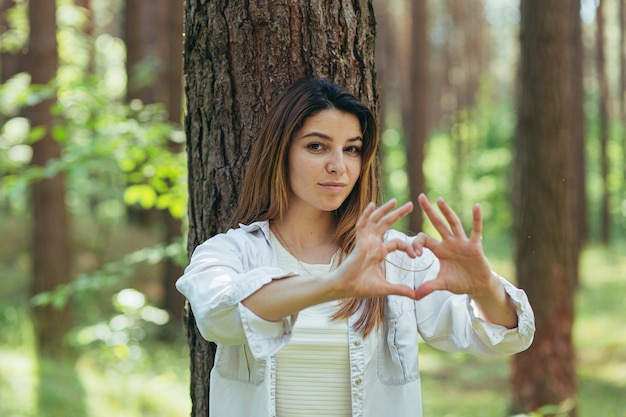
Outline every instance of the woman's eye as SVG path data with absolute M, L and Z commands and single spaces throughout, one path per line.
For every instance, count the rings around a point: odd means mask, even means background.
M 360 154 L 361 152 L 361 148 L 355 146 L 351 146 L 345 149 L 349 153 Z
M 320 150 L 322 149 L 322 145 L 319 143 L 312 143 L 308 145 L 308 148 L 312 150 Z

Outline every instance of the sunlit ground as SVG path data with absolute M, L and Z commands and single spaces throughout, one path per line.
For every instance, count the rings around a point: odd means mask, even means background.
M 2 417 L 51 416 L 93 417 L 116 416 L 124 417 L 155 416 L 170 417 L 189 416 L 191 408 L 188 392 L 189 375 L 183 355 L 172 356 L 173 347 L 160 347 L 163 362 L 150 366 L 134 364 L 124 368 L 113 363 L 107 364 L 100 359 L 94 356 L 94 352 L 83 354 L 76 363 L 47 361 L 37 362 L 31 352 L 5 349 L 0 351 L 0 413 Z
M 0 416 L 13 417 L 108 417 L 112 416 L 127 417 L 174 417 L 190 415 L 188 358 L 182 328 L 180 336 L 172 344 L 150 340 L 130 353 L 121 348 L 112 349 L 103 345 L 83 348 L 76 362 L 38 361 L 34 354 L 31 325 L 26 317 L 26 307 L 13 305 L 10 298 L 14 289 L 9 279 L 0 286 L 3 295 L 0 307 Z M 582 260 L 582 284 L 577 303 L 578 314 L 575 327 L 575 341 L 578 349 L 579 417 L 626 417 L 626 332 L 623 327 L 626 314 L 626 256 L 593 248 L 586 251 Z M 429 417 L 506 417 L 510 395 L 509 363 L 506 359 L 486 360 L 465 355 L 438 352 L 422 345 L 421 367 L 424 396 L 424 416 Z M 496 262 L 493 266 L 504 275 L 511 276 L 512 265 L 504 261 Z

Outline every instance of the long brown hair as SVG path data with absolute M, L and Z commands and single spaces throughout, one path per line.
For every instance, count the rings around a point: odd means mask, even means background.
M 378 138 L 378 126 L 371 110 L 342 87 L 324 78 L 311 77 L 298 80 L 284 91 L 270 109 L 260 130 L 244 178 L 234 218 L 233 226 L 265 220 L 269 221 L 281 218 L 287 210 L 289 180 L 288 152 L 295 134 L 304 124 L 307 119 L 323 110 L 334 109 L 355 115 L 360 123 L 363 141 L 361 174 L 354 188 L 348 197 L 335 212 L 337 219 L 336 239 L 341 253 L 340 260 L 352 251 L 355 244 L 355 224 L 368 203 L 379 199 L 380 175 L 377 159 Z M 366 335 L 382 323 L 384 310 L 384 296 L 364 300 L 356 299 L 347 299 L 342 302 L 340 310 L 334 315 L 334 319 L 347 318 L 358 311 L 365 302 L 362 314 L 354 325 L 354 329 Z

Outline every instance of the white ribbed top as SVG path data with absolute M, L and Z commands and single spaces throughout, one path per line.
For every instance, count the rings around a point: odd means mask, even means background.
M 318 417 L 325 416 L 346 417 L 351 416 L 350 372 L 348 342 L 348 327 L 347 320 L 329 320 L 338 309 L 338 301 L 333 301 L 306 308 L 299 313 L 292 334 L 290 342 L 276 354 L 276 405 L 277 417 Z M 287 271 L 297 272 L 304 276 L 314 273 L 324 273 L 329 271 L 332 264 L 312 264 L 300 263 L 283 247 L 275 236 L 271 234 L 272 243 L 276 251 L 278 266 Z

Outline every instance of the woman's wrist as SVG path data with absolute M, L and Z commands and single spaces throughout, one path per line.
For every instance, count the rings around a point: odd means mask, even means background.
M 513 328 L 517 326 L 517 314 L 514 305 L 503 284 L 499 275 L 491 270 L 490 284 L 487 289 L 479 294 L 472 295 L 471 298 L 479 309 L 481 317 L 487 321 L 496 324 L 504 326 L 508 328 Z

